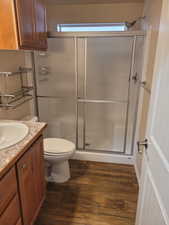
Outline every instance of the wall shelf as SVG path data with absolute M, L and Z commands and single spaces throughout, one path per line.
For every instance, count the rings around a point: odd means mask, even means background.
M 11 76 L 15 75 L 24 74 L 30 72 L 32 72 L 32 68 L 29 68 L 19 67 L 19 70 L 14 72 L 6 72 L 6 71 L 4 72 L 0 72 L 0 75 L 7 76 Z
M 17 108 L 19 106 L 33 99 L 33 94 L 30 92 L 34 90 L 35 89 L 31 86 L 24 86 L 23 81 L 22 75 L 24 74 L 28 74 L 29 72 L 33 72 L 32 68 L 27 68 L 19 67 L 18 71 L 14 72 L 0 72 L 0 75 L 3 75 L 5 79 L 6 89 L 6 91 L 0 93 L 0 108 L 5 109 Z M 9 94 L 8 87 L 8 82 L 7 78 L 10 76 L 14 76 L 12 75 L 19 75 L 20 77 L 21 85 L 21 89 L 17 91 L 10 93 Z

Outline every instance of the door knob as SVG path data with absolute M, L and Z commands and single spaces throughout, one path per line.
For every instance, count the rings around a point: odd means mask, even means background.
M 147 149 L 148 147 L 148 139 L 143 140 L 145 141 L 138 141 L 137 143 L 138 151 L 141 155 L 143 153 L 143 149 Z M 142 148 L 141 149 L 141 147 L 142 147 Z

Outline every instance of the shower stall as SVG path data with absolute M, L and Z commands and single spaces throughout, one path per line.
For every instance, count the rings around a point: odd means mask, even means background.
M 47 122 L 48 126 L 45 135 L 48 137 L 58 137 L 67 139 L 75 143 L 78 152 L 86 152 L 104 154 L 109 154 L 132 155 L 138 102 L 139 88 L 139 80 L 141 80 L 142 55 L 143 51 L 144 37 L 142 32 L 125 32 L 115 33 L 111 32 L 71 33 L 51 33 L 48 39 L 48 52 L 36 52 L 34 56 L 36 73 L 37 101 L 37 111 L 40 120 Z

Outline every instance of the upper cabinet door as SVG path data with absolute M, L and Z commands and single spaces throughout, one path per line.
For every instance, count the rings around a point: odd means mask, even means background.
M 5 17 L 5 23 L 0 23 L 0 50 L 5 50 L 3 49 L 12 50 L 24 49 L 27 50 L 46 50 L 47 48 L 46 15 L 46 11 L 45 6 L 43 0 L 0 0 L 0 20 L 4 20 Z
M 35 45 L 35 29 L 34 10 L 34 0 L 16 0 L 16 4 L 17 16 L 18 24 L 19 44 L 20 48 L 33 48 Z
M 1 20 L 0 27 L 0 49 L 8 50 L 9 49 L 18 49 L 18 38 L 17 27 L 17 23 L 15 15 L 15 6 L 13 1 L 9 0 L 0 0 L 0 22 Z
M 46 15 L 46 8 L 44 6 L 44 1 L 42 0 L 34 0 L 35 20 L 35 26 L 36 42 L 36 46 L 40 46 L 38 47 L 42 49 L 47 49 L 47 36 Z

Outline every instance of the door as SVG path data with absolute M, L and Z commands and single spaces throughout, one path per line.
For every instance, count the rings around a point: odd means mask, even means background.
M 89 151 L 95 151 L 111 153 L 126 153 L 126 148 L 128 141 L 132 135 L 133 123 L 128 124 L 129 101 L 130 77 L 132 75 L 134 67 L 134 56 L 136 41 L 133 37 L 101 37 L 93 37 L 79 38 L 78 41 L 78 149 L 81 149 Z M 131 129 L 130 135 L 127 135 L 129 126 L 128 125 L 132 126 Z M 131 155 L 131 146 L 130 146 L 127 153 Z
M 44 49 L 44 51 L 47 47 L 46 18 L 46 10 L 44 4 L 44 0 L 16 0 L 16 5 L 17 15 L 19 34 L 19 44 L 21 48 L 36 49 Z
M 19 43 L 21 48 L 24 47 L 31 47 L 33 48 L 35 44 L 35 31 L 34 12 L 34 0 L 16 0 L 16 5 L 17 15 L 19 34 Z
M 46 137 L 60 137 L 75 142 L 78 150 L 95 151 L 111 153 L 117 153 L 131 155 L 134 129 L 134 124 L 136 115 L 138 87 L 133 79 L 129 79 L 136 73 L 141 74 L 140 65 L 142 60 L 141 55 L 144 38 L 142 36 L 106 37 L 101 36 L 93 37 L 75 37 L 69 36 L 63 37 L 48 38 L 48 52 L 35 52 L 36 79 L 38 106 L 38 111 L 40 120 L 47 122 L 48 126 L 45 133 Z
M 24 225 L 30 225 L 34 216 L 34 214 L 36 210 L 36 200 L 35 202 L 36 196 L 34 183 L 33 164 L 33 153 L 32 149 L 29 149 L 19 161 L 17 164 L 17 168 L 19 179 L 19 187 L 21 202 L 21 204 L 23 216 Z
M 148 140 L 148 147 L 144 154 L 143 167 L 142 172 L 140 189 L 138 207 L 137 214 L 136 225 L 169 225 L 169 103 L 168 99 L 169 93 L 169 49 L 168 45 L 169 35 L 169 13 L 168 15 L 169 4 L 168 0 L 163 1 L 162 15 L 160 24 L 160 28 L 158 40 L 156 57 L 155 66 L 152 94 L 150 102 L 150 108 L 148 120 L 147 136 Z
M 45 175 L 44 166 L 44 162 L 43 145 L 43 140 L 42 136 L 38 139 L 39 140 L 34 143 L 32 151 L 33 151 L 33 167 L 34 175 L 33 173 L 35 187 L 36 199 L 36 209 L 40 208 L 39 207 L 42 203 L 44 199 L 45 195 L 45 182 L 44 173 Z
M 17 168 L 19 181 L 19 188 L 21 203 L 23 218 L 24 225 L 28 225 L 33 224 L 33 222 L 43 202 L 45 195 L 45 188 L 44 167 L 43 146 L 42 140 L 43 141 L 42 137 L 40 137 L 33 145 L 24 155 L 19 161 L 17 164 Z

